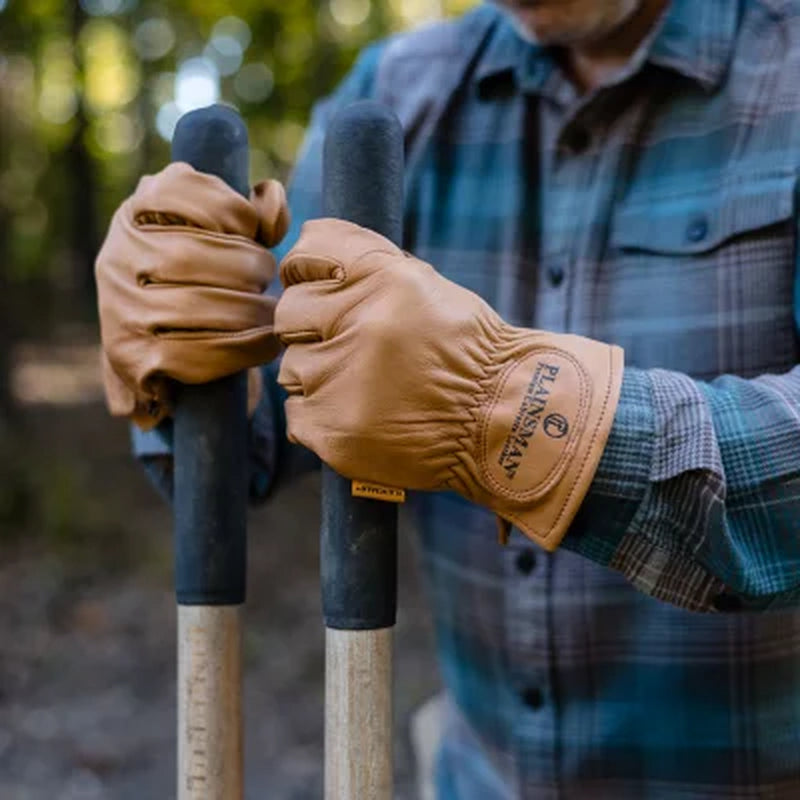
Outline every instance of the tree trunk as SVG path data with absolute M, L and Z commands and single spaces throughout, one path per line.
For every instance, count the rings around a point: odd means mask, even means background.
M 11 262 L 10 245 L 11 215 L 4 203 L 0 202 L 0 437 L 4 437 L 11 427 L 11 422 L 14 415 L 14 401 L 11 383 L 12 352 L 15 332 L 14 317 L 15 305 L 10 295 L 11 287 L 8 272 Z M 7 147 L 10 140 L 9 122 L 10 118 L 8 99 L 5 94 L 5 80 L 0 67 L 0 173 L 7 168 L 6 159 Z
M 93 313 L 96 297 L 93 270 L 94 261 L 99 245 L 99 237 L 96 202 L 97 192 L 97 178 L 94 164 L 86 145 L 86 138 L 89 127 L 84 98 L 81 92 L 75 119 L 73 136 L 64 153 L 70 191 L 70 243 L 73 285 L 81 310 Z M 75 43 L 75 59 L 79 86 L 83 83 L 83 61 L 78 44 L 81 31 L 86 20 L 86 14 L 80 3 L 74 2 L 70 21 L 72 38 Z

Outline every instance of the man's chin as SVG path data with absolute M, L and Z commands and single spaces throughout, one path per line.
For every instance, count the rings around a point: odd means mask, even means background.
M 551 4 L 537 0 L 497 0 L 496 5 L 505 12 L 522 38 L 530 42 L 545 45 L 567 45 L 580 38 L 576 31 L 564 25 L 558 11 L 554 12 Z
M 542 43 L 547 43 L 542 40 L 542 35 L 540 15 L 540 11 L 532 6 L 515 6 L 506 8 L 506 11 L 511 18 L 516 28 L 525 38 Z

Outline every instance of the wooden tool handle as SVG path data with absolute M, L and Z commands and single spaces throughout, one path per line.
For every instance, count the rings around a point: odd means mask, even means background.
M 322 487 L 321 577 L 326 638 L 325 800 L 391 800 L 393 791 L 392 726 L 392 630 L 396 614 L 397 552 L 397 505 L 353 495 L 350 482 L 323 466 Z M 400 245 L 402 232 L 403 133 L 399 122 L 390 110 L 368 100 L 347 107 L 331 120 L 325 140 L 323 159 L 323 214 L 341 218 L 372 229 Z
M 350 631 L 328 628 L 326 634 L 325 792 L 325 800 L 344 800 L 348 798 L 363 798 L 367 800 L 391 800 L 393 784 L 392 729 L 393 725 L 392 704 L 392 629 Z
M 241 606 L 200 606 L 180 605 L 178 613 L 178 800 L 240 800 L 243 796 L 243 750 L 241 676 L 242 672 Z
M 176 593 L 178 606 L 178 800 L 240 800 L 243 796 L 243 736 L 241 694 L 241 635 L 240 608 L 245 599 L 247 480 L 247 377 L 244 373 L 203 385 L 177 387 L 174 417 L 174 516 Z M 248 137 L 244 123 L 234 110 L 218 105 L 187 113 L 177 124 L 172 147 L 173 161 L 187 162 L 197 170 L 216 175 L 245 197 L 248 193 Z

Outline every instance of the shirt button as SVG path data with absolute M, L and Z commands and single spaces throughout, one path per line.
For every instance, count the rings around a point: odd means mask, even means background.
M 516 560 L 516 566 L 519 572 L 525 575 L 529 575 L 532 572 L 536 565 L 536 557 L 532 548 L 525 548 L 518 553 Z
M 547 271 L 547 276 L 550 283 L 553 287 L 558 287 L 563 281 L 565 277 L 565 272 L 563 268 L 559 266 L 550 266 Z
M 577 155 L 586 151 L 591 143 L 591 137 L 587 129 L 580 125 L 576 125 L 564 133 L 564 144 L 570 152 Z
M 527 687 L 522 693 L 521 697 L 524 704 L 533 710 L 539 710 L 544 704 L 544 695 L 541 689 L 537 687 Z
M 742 604 L 741 599 L 736 595 L 725 593 L 719 593 L 712 600 L 712 605 L 717 611 L 724 612 L 731 612 L 741 610 Z
M 705 239 L 709 230 L 709 224 L 707 218 L 704 216 L 699 216 L 692 220 L 688 225 L 686 235 L 688 240 L 694 243 L 698 243 Z

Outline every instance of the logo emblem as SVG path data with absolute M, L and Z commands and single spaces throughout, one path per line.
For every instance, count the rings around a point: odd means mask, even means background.
M 567 435 L 569 428 L 568 420 L 562 415 L 557 413 L 552 413 L 546 417 L 543 424 L 543 428 L 546 435 L 554 439 L 560 439 Z

